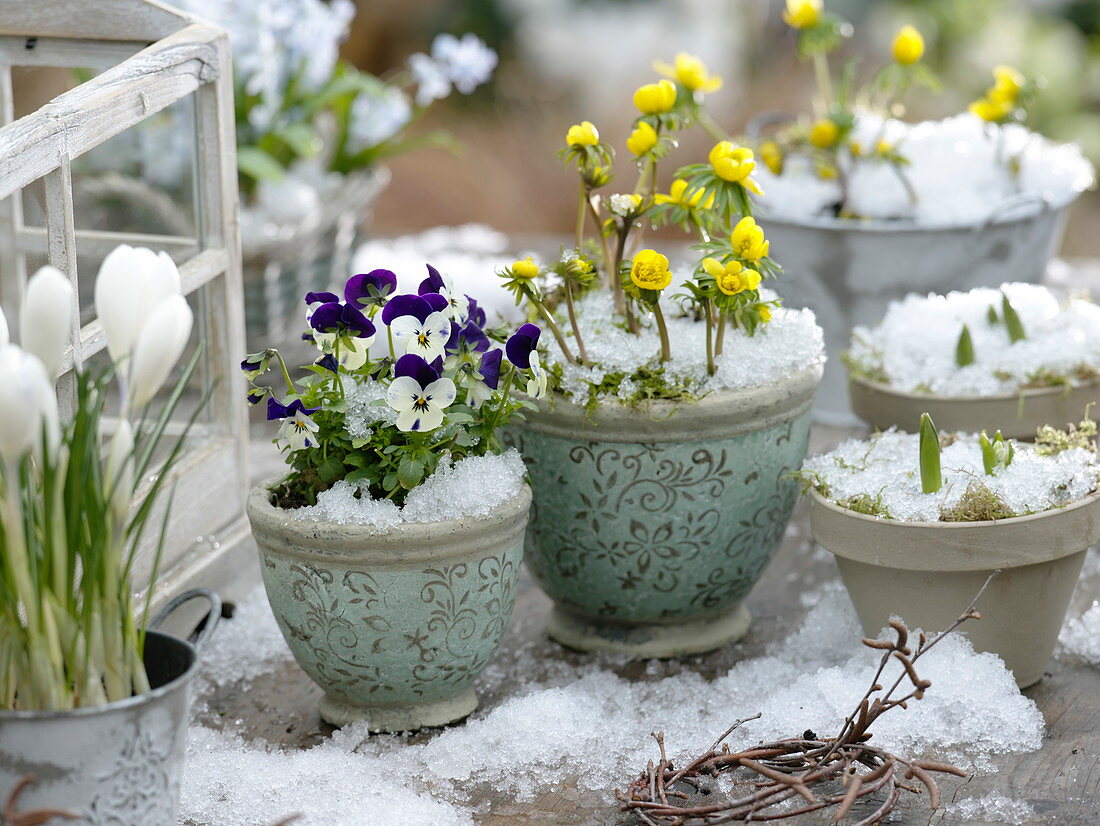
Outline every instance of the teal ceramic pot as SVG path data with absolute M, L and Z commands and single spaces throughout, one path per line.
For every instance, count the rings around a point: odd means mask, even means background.
M 583 650 L 609 650 L 641 657 L 670 657 L 712 650 L 743 636 L 751 620 L 742 602 L 762 574 L 784 533 L 799 488 L 787 475 L 801 466 L 807 446 L 812 398 L 822 376 L 822 365 L 815 364 L 781 381 L 764 387 L 716 393 L 688 405 L 657 401 L 639 409 L 607 404 L 589 418 L 582 408 L 558 398 L 544 404 L 516 435 L 535 491 L 525 557 L 530 570 L 555 604 L 548 629 L 551 636 L 567 646 Z
M 404 731 L 447 724 L 466 717 L 478 706 L 472 685 L 496 651 L 513 609 L 531 493 L 526 485 L 516 497 L 485 517 L 402 524 L 384 533 L 367 526 L 296 520 L 270 503 L 269 482 L 254 489 L 248 500 L 248 513 L 261 558 L 263 580 L 274 615 L 296 661 L 325 692 L 319 708 L 324 719 L 336 726 L 364 720 L 371 731 Z

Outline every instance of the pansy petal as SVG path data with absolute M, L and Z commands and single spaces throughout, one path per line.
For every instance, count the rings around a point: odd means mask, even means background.
M 333 333 L 339 331 L 342 323 L 341 315 L 344 307 L 338 301 L 321 304 L 310 316 L 309 323 L 312 328 L 320 332 Z
M 422 394 L 422 387 L 414 378 L 407 376 L 399 376 L 393 380 L 387 389 L 386 400 L 390 407 L 400 412 L 412 409 L 416 401 Z
M 456 396 L 456 388 L 452 379 L 448 378 L 441 378 L 424 387 L 424 395 L 430 398 L 431 406 L 440 408 L 444 408 L 450 405 L 454 400 Z
M 430 264 L 427 264 L 428 276 L 419 284 L 418 293 L 422 295 L 430 293 L 440 293 L 445 286 L 444 281 L 439 271 Z
M 401 317 L 412 317 L 420 321 L 426 318 L 433 310 L 432 306 L 423 298 L 417 295 L 409 294 L 402 294 L 390 299 L 382 311 L 382 321 L 391 327 L 395 320 Z
M 433 292 L 421 295 L 422 300 L 426 301 L 430 307 L 432 312 L 449 311 L 450 304 L 446 297 L 438 293 Z

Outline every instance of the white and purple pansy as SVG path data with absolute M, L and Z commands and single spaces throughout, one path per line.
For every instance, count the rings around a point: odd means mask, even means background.
M 360 309 L 366 309 L 385 306 L 390 295 L 396 291 L 397 285 L 397 277 L 392 271 L 384 269 L 375 269 L 370 272 L 353 275 L 347 280 L 344 290 L 344 299 L 346 303 Z
M 399 413 L 396 424 L 399 430 L 405 432 L 427 432 L 435 429 L 443 423 L 444 411 L 455 399 L 457 390 L 452 378 L 440 378 L 439 370 L 419 355 L 406 354 L 397 361 L 394 370 L 394 377 L 387 390 L 386 402 Z
M 431 265 L 427 263 L 428 276 L 419 284 L 418 293 L 422 295 L 433 293 L 441 295 L 447 302 L 448 310 L 453 321 L 461 323 L 467 319 L 469 299 L 465 294 L 457 291 L 451 279 L 443 275 Z
M 320 408 L 306 408 L 299 399 L 295 399 L 288 405 L 284 406 L 273 397 L 269 397 L 267 415 L 269 421 L 279 419 L 283 422 L 277 437 L 292 451 L 300 450 L 317 446 L 316 434 L 319 428 L 310 416 Z
M 314 331 L 314 339 L 324 352 L 337 351 L 340 364 L 350 370 L 356 370 L 368 360 L 369 348 L 375 337 L 376 331 L 375 325 L 357 308 L 349 304 L 343 303 L 338 300 L 320 304 L 310 315 L 309 322 Z
M 528 370 L 530 374 L 526 389 L 526 393 L 537 400 L 546 396 L 547 376 L 540 363 L 537 345 L 542 330 L 534 324 L 525 323 L 506 341 L 506 350 L 509 361 L 518 368 Z
M 495 348 L 482 353 L 479 368 L 474 376 L 475 380 L 470 382 L 468 386 L 468 399 L 470 406 L 476 409 L 491 398 L 498 388 L 503 354 L 502 350 Z
M 431 361 L 444 356 L 447 344 L 451 336 L 451 319 L 446 299 L 437 292 L 418 295 L 409 294 L 396 296 L 388 301 L 382 312 L 382 320 L 389 326 L 395 346 L 403 353 L 414 354 Z
M 446 346 L 447 357 L 445 363 L 446 369 L 456 369 L 468 365 L 478 364 L 480 360 L 480 354 L 489 349 L 491 343 L 483 330 L 471 321 L 467 321 L 463 326 L 451 322 L 451 336 Z

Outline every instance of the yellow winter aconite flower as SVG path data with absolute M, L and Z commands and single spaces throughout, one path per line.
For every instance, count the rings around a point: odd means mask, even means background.
M 849 142 L 848 146 L 849 152 L 853 157 L 858 158 L 863 156 L 865 151 L 863 145 L 860 141 L 854 140 Z
M 599 132 L 593 123 L 586 120 L 578 124 L 574 124 L 567 130 L 566 140 L 568 146 L 587 146 L 599 144 Z
M 651 249 L 643 249 L 636 254 L 631 268 L 630 275 L 632 283 L 640 289 L 658 291 L 665 289 L 671 282 L 672 274 L 669 267 L 669 260 L 666 256 Z
M 678 82 L 691 91 L 712 92 L 722 87 L 722 77 L 710 75 L 703 61 L 697 57 L 682 52 L 677 54 L 672 65 L 657 60 L 653 65 L 658 72 Z
M 669 80 L 665 79 L 656 83 L 643 85 L 636 90 L 633 96 L 633 103 L 643 115 L 656 115 L 666 113 L 672 109 L 676 100 L 676 86 Z
M 784 161 L 783 153 L 778 143 L 772 140 L 766 140 L 760 146 L 760 156 L 766 166 L 773 174 L 778 175 L 782 173 Z
M 836 142 L 839 136 L 839 127 L 834 121 L 827 119 L 820 119 L 812 124 L 809 136 L 810 142 L 816 147 L 824 149 L 832 147 Z
M 658 205 L 671 204 L 685 209 L 692 208 L 710 209 L 714 205 L 715 196 L 714 192 L 708 193 L 702 188 L 695 191 L 689 198 L 685 196 L 688 185 L 686 181 L 681 179 L 675 179 L 670 186 L 668 195 L 658 193 L 653 198 Z M 703 201 L 704 195 L 708 197 Z
M 760 305 L 758 308 L 758 313 L 761 322 L 766 323 L 771 321 L 772 317 L 771 308 L 766 305 Z
M 527 279 L 535 278 L 539 273 L 539 268 L 531 256 L 526 258 L 514 261 L 510 268 L 511 272 L 515 277 Z
M 892 144 L 885 140 L 880 140 L 876 143 L 875 150 L 876 154 L 883 155 L 889 154 L 894 148 Z
M 656 131 L 648 122 L 641 121 L 631 134 L 627 141 L 627 149 L 637 157 L 647 152 L 657 144 L 658 138 Z
M 905 25 L 896 34 L 892 47 L 892 53 L 895 61 L 902 65 L 912 65 L 921 59 L 924 53 L 925 47 L 924 39 L 918 30 L 910 25 Z
M 751 216 L 745 216 L 735 225 L 731 237 L 731 241 L 734 252 L 742 259 L 755 261 L 768 255 L 770 243 L 765 237 L 763 229 L 759 226 Z
M 820 18 L 823 6 L 822 0 L 786 0 L 786 7 L 783 13 L 783 20 L 790 26 L 796 29 L 803 29 L 810 28 L 816 25 Z
M 1017 99 L 1020 91 L 1026 81 L 1022 74 L 1010 66 L 1001 65 L 994 68 L 993 73 L 995 81 L 994 86 L 986 92 L 988 99 L 994 102 L 1010 102 L 1014 103 Z
M 713 257 L 706 257 L 701 263 L 704 270 L 713 277 L 720 291 L 727 295 L 735 295 L 745 291 L 755 289 L 760 285 L 761 275 L 755 270 L 746 268 L 738 261 L 733 261 L 723 264 Z
M 1014 101 L 994 101 L 988 98 L 982 98 L 971 103 L 968 108 L 971 113 L 988 122 L 999 122 L 1009 115 L 1015 107 Z
M 755 168 L 754 154 L 751 149 L 740 147 L 730 141 L 721 141 L 713 147 L 708 156 L 708 160 L 718 176 L 724 180 L 732 182 L 744 182 Z

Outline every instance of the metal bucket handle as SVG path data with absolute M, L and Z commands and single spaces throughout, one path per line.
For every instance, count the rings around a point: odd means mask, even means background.
M 201 652 L 202 648 L 209 640 L 217 626 L 222 614 L 222 602 L 217 593 L 209 589 L 197 588 L 181 593 L 168 602 L 153 618 L 148 625 L 148 629 L 157 630 L 171 613 L 186 603 L 196 598 L 204 598 L 211 604 L 201 629 L 193 633 L 189 641 Z

